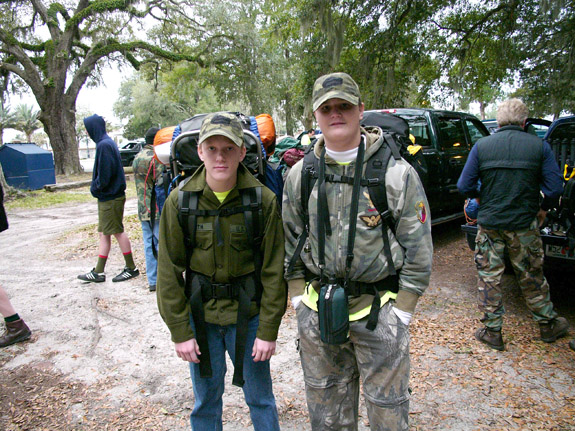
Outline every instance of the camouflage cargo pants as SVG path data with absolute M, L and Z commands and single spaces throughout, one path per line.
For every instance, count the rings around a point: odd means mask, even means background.
M 505 311 L 502 301 L 501 279 L 505 268 L 504 251 L 507 250 L 517 280 L 530 311 L 537 322 L 545 322 L 557 316 L 550 301 L 549 286 L 543 274 L 543 248 L 536 219 L 528 229 L 513 231 L 487 229 L 479 226 L 476 242 L 475 261 L 479 276 L 478 293 L 479 308 L 484 314 L 481 320 L 488 328 L 496 330 L 501 329 Z
M 387 303 L 380 310 L 377 327 L 373 332 L 365 328 L 367 318 L 350 322 L 350 340 L 343 345 L 329 345 L 321 342 L 317 313 L 301 303 L 297 310 L 300 353 L 306 388 L 306 395 L 312 430 L 336 430 L 345 431 L 358 429 L 359 392 L 360 392 L 359 380 L 361 376 L 371 430 L 380 430 L 399 431 L 408 430 L 409 394 L 408 390 L 410 365 L 409 354 L 409 329 L 400 321 L 392 310 L 392 303 Z

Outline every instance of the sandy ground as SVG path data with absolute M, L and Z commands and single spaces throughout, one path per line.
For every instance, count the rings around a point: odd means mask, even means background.
M 19 210 L 9 213 L 10 229 L 0 235 L 0 284 L 6 288 L 17 310 L 33 330 L 33 340 L 0 350 L 0 429 L 11 430 L 35 429 L 186 430 L 193 400 L 187 365 L 175 356 L 168 331 L 158 314 L 155 294 L 148 291 L 145 275 L 123 283 L 112 283 L 111 278 L 123 268 L 123 259 L 115 242 L 107 266 L 108 281 L 100 284 L 83 284 L 75 276 L 94 267 L 96 251 L 96 202 L 87 204 L 24 212 Z M 501 353 L 488 349 L 472 339 L 479 315 L 475 303 L 475 271 L 471 256 L 457 223 L 434 229 L 435 254 L 432 283 L 420 303 L 412 325 L 411 430 L 575 430 L 575 352 L 568 350 L 568 337 L 550 345 L 539 341 L 537 327 L 530 317 L 511 278 L 507 277 L 505 336 L 507 350 Z M 296 325 L 294 311 L 289 308 L 280 331 L 277 353 L 272 359 L 272 373 L 282 430 L 308 430 L 302 372 L 295 347 Z M 231 363 L 224 403 L 224 430 L 252 430 L 240 388 L 231 386 Z M 575 301 L 572 294 L 562 292 L 557 303 L 560 312 L 575 323 Z M 140 241 L 132 241 L 136 260 L 143 274 L 143 253 Z M 360 431 L 370 428 L 362 405 Z M 127 200 L 126 214 L 135 214 L 135 200 Z M 40 411 L 33 406 L 43 404 L 57 407 Z

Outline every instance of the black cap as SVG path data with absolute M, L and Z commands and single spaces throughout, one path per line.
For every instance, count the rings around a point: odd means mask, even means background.
M 145 141 L 146 145 L 153 145 L 154 140 L 155 136 L 160 129 L 155 127 L 149 128 L 145 135 Z

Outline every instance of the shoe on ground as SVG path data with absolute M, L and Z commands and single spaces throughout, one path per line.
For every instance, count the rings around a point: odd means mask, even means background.
M 105 282 L 106 278 L 104 273 L 98 273 L 94 272 L 95 268 L 94 267 L 91 271 L 85 274 L 82 274 L 77 277 L 79 279 L 86 282 L 92 282 L 96 283 Z
M 570 348 L 575 351 L 575 340 L 571 340 L 569 344 Z
M 483 343 L 496 350 L 501 351 L 505 349 L 502 337 L 501 331 L 495 331 L 485 327 L 476 330 L 475 334 L 475 338 Z
M 564 317 L 558 317 L 546 323 L 539 323 L 540 329 L 541 338 L 544 342 L 549 343 L 555 342 L 557 339 L 562 337 L 568 334 L 569 324 Z
M 22 319 L 19 319 L 13 322 L 6 322 L 6 331 L 0 339 L 0 347 L 4 347 L 20 342 L 27 340 L 31 337 L 31 331 Z
M 156 285 L 149 285 L 149 291 L 152 292 L 156 291 Z
M 125 267 L 121 273 L 116 276 L 111 280 L 114 282 L 120 282 L 125 281 L 138 276 L 140 271 L 136 268 L 132 269 L 128 267 Z

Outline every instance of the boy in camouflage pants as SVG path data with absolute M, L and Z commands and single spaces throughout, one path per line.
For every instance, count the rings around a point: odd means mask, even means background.
M 390 159 L 385 174 L 387 198 L 390 212 L 395 222 L 395 235 L 387 228 L 383 232 L 389 239 L 391 262 L 384 248 L 382 219 L 375 208 L 365 185 L 361 185 L 353 200 L 352 184 L 332 181 L 343 176 L 365 178 L 365 167 L 380 146 L 385 145 L 381 128 L 360 128 L 364 109 L 357 83 L 346 73 L 333 73 L 319 78 L 314 85 L 313 96 L 314 115 L 322 132 L 313 150 L 328 181 L 318 177 L 309 197 L 309 236 L 301 254 L 297 254 L 298 240 L 308 222 L 302 211 L 301 185 L 303 160 L 297 163 L 288 174 L 284 190 L 283 216 L 286 239 L 286 278 L 292 303 L 297 312 L 300 353 L 312 430 L 358 430 L 359 380 L 361 376 L 371 430 L 407 430 L 409 407 L 409 324 L 418 299 L 428 285 L 431 271 L 432 255 L 431 230 L 427 199 L 417 173 L 405 160 Z M 343 319 L 349 320 L 348 338 L 341 345 L 323 342 L 319 326 L 318 291 L 322 285 L 330 284 L 332 279 L 345 287 L 348 303 Z M 320 220 L 327 218 L 331 236 L 319 228 Z M 318 211 L 318 202 L 321 198 L 327 201 L 327 211 Z M 350 247 L 350 229 L 353 225 L 356 232 L 354 244 Z M 375 329 L 368 324 L 374 316 Z M 318 252 L 324 247 L 325 253 Z

